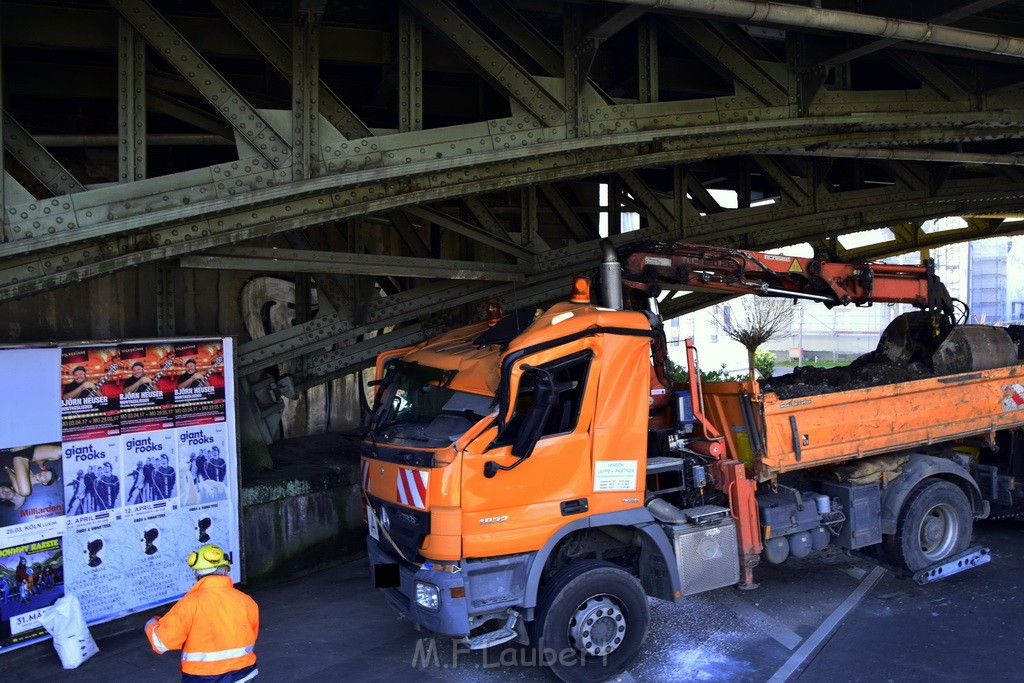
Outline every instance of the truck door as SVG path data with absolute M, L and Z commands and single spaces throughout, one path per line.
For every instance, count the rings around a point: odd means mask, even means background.
M 464 459 L 462 507 L 465 557 L 477 557 L 537 550 L 554 530 L 571 518 L 587 511 L 587 496 L 591 489 L 590 436 L 594 399 L 595 353 L 580 342 L 570 354 L 563 348 L 537 353 L 517 361 L 508 384 L 510 410 L 505 425 L 490 429 L 477 439 Z M 539 413 L 538 401 L 548 401 L 547 407 Z M 524 437 L 528 438 L 530 448 L 524 449 Z

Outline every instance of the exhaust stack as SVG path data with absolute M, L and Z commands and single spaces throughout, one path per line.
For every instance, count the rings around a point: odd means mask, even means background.
M 602 297 L 605 306 L 617 310 L 623 310 L 622 286 L 623 288 L 620 264 L 614 247 L 609 239 L 603 238 L 600 243 L 602 254 L 602 261 L 599 268 Z

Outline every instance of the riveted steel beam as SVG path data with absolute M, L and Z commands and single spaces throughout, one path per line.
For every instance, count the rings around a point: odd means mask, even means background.
M 323 166 L 321 156 L 319 117 L 319 55 L 318 24 L 321 17 L 311 12 L 300 12 L 296 17 L 292 32 L 293 41 L 291 82 L 292 86 L 292 177 L 297 180 L 319 176 Z
M 430 258 L 430 250 L 418 233 L 408 216 L 404 212 L 396 211 L 386 211 L 387 217 L 408 249 L 411 254 L 416 257 L 426 258 Z
M 498 219 L 493 214 L 484 202 L 477 196 L 467 196 L 462 198 L 463 203 L 480 226 L 483 229 L 498 239 L 508 242 L 512 242 L 512 238 Z
M 178 31 L 145 0 L 107 0 L 115 9 L 144 36 L 147 42 L 165 58 L 167 62 L 192 84 L 214 109 L 221 113 L 242 139 L 276 168 L 283 168 L 291 163 L 291 148 L 232 85 L 221 76 L 185 39 Z
M 212 4 L 265 59 L 281 76 L 290 77 L 293 69 L 293 60 L 292 49 L 283 41 L 278 33 L 243 0 L 211 0 Z M 362 138 L 372 134 L 368 127 L 318 77 L 313 86 L 316 90 L 320 113 L 343 135 L 350 138 Z M 322 36 L 323 31 L 317 33 Z M 334 37 L 329 35 L 328 40 Z
M 586 30 L 586 37 L 600 42 L 604 42 L 646 14 L 649 9 L 638 6 L 628 6 L 615 11 L 596 25 Z
M 306 357 L 307 369 L 301 380 L 295 383 L 296 391 L 302 391 L 323 384 L 352 372 L 372 365 L 380 352 L 393 348 L 401 348 L 418 344 L 428 337 L 421 322 L 406 327 L 398 328 L 384 334 L 363 339 L 347 344 L 344 348 L 312 354 Z
M 553 171 L 552 177 L 566 174 L 542 160 L 532 162 L 528 155 L 546 153 L 558 165 L 557 155 L 564 154 L 571 164 L 585 160 L 583 148 L 621 144 L 624 166 L 630 166 L 637 153 L 653 160 L 660 156 L 671 161 L 756 151 L 767 140 L 781 144 L 763 151 L 785 151 L 787 142 L 802 134 L 808 145 L 835 144 L 853 138 L 848 131 L 865 123 L 849 124 L 843 119 L 818 119 L 823 134 L 806 136 L 815 129 L 810 120 L 766 122 L 752 126 L 752 130 L 724 139 L 714 137 L 716 130 L 710 126 L 669 129 L 664 126 L 681 122 L 670 113 L 650 111 L 640 116 L 629 106 L 618 108 L 615 125 L 633 133 L 563 144 L 546 137 L 548 129 L 513 133 L 500 123 L 480 124 L 480 137 L 469 142 L 470 129 L 461 126 L 447 131 L 448 141 L 428 145 L 403 135 L 360 141 L 352 147 L 337 147 L 328 159 L 331 170 L 382 167 L 376 172 L 381 179 L 415 173 L 399 167 L 422 162 L 426 168 L 446 163 L 451 172 L 437 179 L 438 184 L 475 182 L 487 176 L 466 170 L 479 164 L 498 163 L 504 156 L 517 158 L 500 172 L 512 166 L 542 174 Z M 1013 111 L 963 114 L 970 117 L 959 126 L 951 126 L 945 131 L 921 127 L 921 115 L 904 117 L 902 121 L 915 126 L 915 135 L 952 140 L 965 134 L 962 127 L 986 120 L 992 123 L 976 127 L 978 139 L 996 139 L 1020 134 L 1009 127 Z M 24 226 L 14 225 L 13 239 L 21 239 L 35 233 L 24 228 L 32 227 L 73 240 L 72 228 L 95 224 L 107 211 L 91 216 L 78 215 L 62 225 L 52 217 L 52 208 L 40 205 L 34 210 L 21 210 L 11 223 L 23 222 Z M 240 184 L 236 174 L 228 194 L 246 187 L 254 190 L 281 180 L 256 168 L 256 183 Z M 133 211 L 151 213 L 153 205 L 146 201 L 124 201 L 111 217 L 131 215 Z M 84 192 L 91 198 L 75 205 L 99 207 L 114 197 L 105 191 Z M 209 191 L 205 182 L 185 196 L 193 204 L 222 193 Z M 337 186 L 357 185 L 366 178 L 351 173 L 338 177 Z M 133 191 L 144 197 L 153 194 L 151 181 L 144 181 Z M 155 192 L 162 192 L 164 183 L 175 181 L 174 176 L 157 182 Z M 879 124 L 893 128 L 889 115 L 879 118 Z M 899 140 L 895 134 L 884 133 L 885 140 Z M 498 180 L 487 185 L 493 188 L 502 186 Z M 253 196 L 249 201 L 262 203 L 262 198 Z M 117 230 L 117 223 L 106 226 L 111 230 Z M 484 133 L 493 127 L 494 135 Z M 878 133 L 867 133 L 867 140 Z M 656 141 L 658 146 L 647 146 Z
M 422 206 L 412 206 L 407 211 L 411 214 L 485 244 L 529 263 L 533 258 L 533 251 L 495 236 L 491 232 L 452 217 L 435 209 Z
M 892 58 L 896 66 L 912 77 L 919 79 L 921 83 L 935 91 L 938 95 L 947 100 L 961 100 L 968 96 L 968 90 L 962 82 L 940 66 L 935 60 L 928 56 L 920 53 L 895 53 Z
M 501 31 L 513 44 L 527 52 L 533 60 L 550 76 L 561 77 L 565 74 L 562 50 L 551 43 L 542 31 L 527 20 L 505 0 L 491 0 L 487 6 L 488 17 L 495 27 Z M 603 102 L 610 104 L 614 100 L 592 79 L 587 79 L 586 87 L 597 94 Z
M 219 137 L 232 144 L 234 135 L 232 127 L 227 124 L 221 119 L 212 115 L 206 111 L 165 93 L 153 92 L 153 78 L 147 78 L 150 84 L 150 91 L 146 97 L 146 106 L 149 111 L 156 113 L 161 113 L 185 122 Z
M 775 159 L 767 155 L 751 155 L 753 161 L 780 191 L 782 199 L 786 199 L 797 204 L 805 204 L 811 196 L 811 192 L 804 182 L 795 181 L 790 173 L 785 170 Z
M 320 274 L 315 279 L 319 303 L 323 312 L 348 312 L 351 308 L 352 292 L 354 288 L 351 278 L 347 278 L 326 274 Z M 285 239 L 294 250 L 301 250 L 307 253 L 315 250 L 304 231 L 292 231 L 284 234 Z
M 498 88 L 533 117 L 547 126 L 561 125 L 565 119 L 565 110 L 550 93 L 524 69 L 520 66 L 488 36 L 473 24 L 447 0 L 402 0 L 405 4 L 417 14 L 423 23 L 455 49 L 469 58 L 471 64 Z
M 242 374 L 251 373 L 300 356 L 337 345 L 347 345 L 389 326 L 399 326 L 422 317 L 432 316 L 455 307 L 485 298 L 500 296 L 510 285 L 473 282 L 454 282 L 447 281 L 433 283 L 370 301 L 365 320 L 358 324 L 349 316 L 337 314 L 321 316 L 295 327 L 273 333 L 240 346 L 238 362 Z
M 76 282 L 84 277 L 133 266 L 145 262 L 178 256 L 199 250 L 296 228 L 312 223 L 338 219 L 344 215 L 359 215 L 375 208 L 387 208 L 388 202 L 372 202 L 355 206 L 336 206 L 327 198 L 314 198 L 301 201 L 292 201 L 275 208 L 222 215 L 218 217 L 189 221 L 133 232 L 130 237 L 78 250 L 60 250 L 12 257 L 0 262 L 0 298 L 14 298 L 41 288 Z M 927 193 L 901 191 L 893 201 L 913 204 L 912 211 L 926 211 L 923 201 L 930 203 L 935 215 L 955 214 L 958 204 L 969 201 L 966 195 L 929 197 Z M 823 206 L 812 216 L 815 224 L 826 221 L 832 212 L 847 216 L 856 211 L 861 215 L 881 197 L 857 195 L 846 201 L 825 197 L 818 201 Z M 1017 184 L 987 183 L 973 190 L 986 198 L 995 197 L 993 207 L 1012 207 L 1024 194 Z M 733 227 L 723 226 L 723 221 L 714 222 L 704 219 L 692 219 L 688 238 L 696 240 L 711 233 L 751 231 L 752 226 L 741 221 Z M 787 215 L 781 244 L 791 243 L 805 234 L 799 220 Z M 758 219 L 762 232 L 772 227 L 772 223 Z M 836 224 L 833 231 L 843 231 L 847 224 Z M 760 233 L 754 238 L 755 242 L 768 240 Z M 885 212 L 879 209 L 877 220 L 884 220 Z M 404 198 L 398 201 L 409 201 L 416 198 Z M 558 256 L 559 249 L 549 253 Z M 0 252 L 8 246 L 0 244 Z
M 126 20 L 118 18 L 118 179 L 120 183 L 132 182 L 146 177 L 146 150 L 147 138 L 146 105 L 146 65 L 145 44 L 142 38 Z
M 584 130 L 584 107 L 582 86 L 597 48 L 582 42 L 582 17 L 583 11 L 577 4 L 566 5 L 563 21 L 563 44 L 567 46 L 563 54 L 564 70 L 564 95 L 563 100 L 566 113 L 565 123 L 567 136 L 571 138 L 578 137 Z
M 336 345 L 330 350 L 311 354 L 308 372 L 298 385 L 311 386 L 325 382 L 371 364 L 379 352 L 419 342 L 426 338 L 423 322 L 408 326 L 400 327 L 394 331 L 345 345 Z M 501 287 L 501 298 L 506 311 L 530 306 L 543 305 L 568 294 L 572 270 L 554 275 L 550 274 L 512 290 L 508 284 Z M 595 247 L 592 259 L 596 265 L 597 251 Z M 431 336 L 439 331 L 430 331 Z
M 599 238 L 597 227 L 587 223 L 574 209 L 560 188 L 552 184 L 546 184 L 539 186 L 541 194 L 566 228 L 569 233 L 577 243 Z
M 895 242 L 901 245 L 908 245 L 907 250 L 914 249 L 919 242 L 919 237 L 924 234 L 917 222 L 904 222 L 891 224 L 888 228 L 895 237 Z M 850 250 L 844 249 L 836 251 L 837 255 L 844 254 L 843 258 L 847 258 Z M 834 242 L 839 243 L 838 238 Z
M 158 266 L 155 287 L 156 293 L 154 304 L 156 315 L 156 327 L 158 336 L 174 336 L 176 329 L 176 322 L 174 302 L 174 273 L 169 265 Z
M 3 115 L 3 147 L 38 180 L 55 195 L 62 195 L 85 191 L 85 187 L 77 180 L 45 149 L 16 121 L 5 111 Z
M 685 181 L 685 188 L 688 195 L 693 198 L 693 203 L 697 205 L 704 214 L 713 214 L 720 213 L 725 210 L 710 193 L 691 172 L 686 174 Z
M 562 178 L 585 177 L 633 167 L 752 152 L 767 142 L 780 152 L 836 142 L 849 136 L 849 122 L 828 119 L 820 130 L 803 121 L 766 122 L 755 129 L 723 137 L 710 134 L 723 131 L 714 127 L 646 130 L 637 133 L 549 143 L 529 142 L 528 134 L 520 147 L 502 146 L 495 151 L 416 161 L 395 159 L 396 166 L 333 175 L 275 188 L 283 178 L 252 160 L 134 183 L 134 197 L 115 187 L 81 193 L 72 202 L 66 199 L 9 208 L 11 238 L 24 243 L 15 248 L 0 244 L 0 257 L 13 256 L 4 278 L 0 269 L 0 299 L 63 283 L 227 243 L 364 214 L 463 195 Z M 474 226 L 449 222 L 448 228 L 468 232 L 469 236 L 526 259 L 523 248 L 507 245 Z M 56 249 L 56 271 L 44 274 L 39 268 L 30 268 L 30 253 Z M 982 129 L 985 137 L 1016 134 L 1016 130 L 999 125 Z M 73 243 L 107 239 L 107 245 L 94 245 L 85 259 Z M 971 120 L 1012 118 L 1012 112 L 974 113 Z M 127 245 L 118 245 L 116 235 L 130 235 Z M 112 255 L 130 247 L 131 253 Z M 366 141 L 372 148 L 377 138 Z M 492 151 L 499 145 L 489 140 Z
M 761 61 L 750 55 L 750 51 L 757 50 L 752 40 L 737 27 L 714 22 L 673 20 L 665 23 L 667 32 L 676 36 L 679 40 L 698 53 L 710 66 L 738 82 L 764 104 L 770 106 L 786 105 L 789 101 L 789 96 L 785 84 L 778 81 L 764 54 Z
M 544 248 L 538 233 L 538 213 L 537 188 L 533 185 L 529 185 L 520 189 L 520 227 L 521 243 L 538 252 Z
M 1001 219 L 988 219 L 976 217 L 963 217 L 966 223 L 964 227 L 930 233 L 926 233 L 913 224 L 905 224 L 916 227 L 916 230 L 894 230 L 895 240 L 873 244 L 846 250 L 843 254 L 844 260 L 852 262 L 877 260 L 913 251 L 934 248 L 946 245 L 971 241 L 997 236 L 1019 234 L 1024 231 L 1024 227 L 1016 223 L 1008 223 Z
M 671 211 L 643 182 L 634 172 L 622 171 L 617 174 L 618 178 L 633 196 L 638 203 L 643 206 L 648 215 L 648 223 L 659 228 L 673 230 L 676 225 L 676 218 Z
M 269 272 L 307 273 L 385 276 L 460 280 L 472 279 L 486 281 L 522 281 L 529 270 L 522 266 L 468 261 L 425 259 L 408 257 L 251 247 L 224 247 L 182 257 L 179 264 L 186 268 L 246 270 Z
M 488 4 L 488 13 L 492 21 L 516 44 L 523 47 L 530 55 L 549 75 L 559 77 L 564 74 L 563 56 L 559 48 L 555 47 L 539 29 L 527 20 L 505 0 L 492 0 Z
M 637 54 L 639 102 L 644 103 L 657 102 L 659 97 L 658 25 L 650 17 L 646 17 L 637 22 Z
M 398 37 L 399 47 L 399 85 L 399 132 L 405 132 L 423 130 L 423 59 L 422 32 L 420 24 L 416 17 L 404 7 L 399 7 L 399 33 Z
M 29 240 L 23 246 L 27 251 L 39 247 L 49 249 L 99 237 L 116 235 L 120 230 L 110 231 L 119 221 L 180 207 L 186 214 L 201 215 L 207 212 L 210 200 L 235 196 L 253 198 L 248 193 L 281 181 L 284 177 L 277 177 L 260 156 L 216 166 L 78 193 L 78 194 L 8 207 L 12 240 Z M 19 252 L 18 248 L 11 248 L 4 256 Z M 130 231 L 140 226 L 122 227 Z
M 137 198 L 109 188 L 84 193 L 71 214 L 44 203 L 20 208 L 11 218 L 13 239 L 34 238 L 33 249 L 108 235 L 170 220 L 187 221 L 212 213 L 227 213 L 249 205 L 267 206 L 268 198 L 287 214 L 287 198 L 313 193 L 325 198 L 337 190 L 343 193 L 329 202 L 337 202 L 338 217 L 355 214 L 354 205 L 368 200 L 379 206 L 400 206 L 413 200 L 402 201 L 395 189 L 388 190 L 388 180 L 411 172 L 398 167 L 335 176 L 305 188 L 277 188 L 267 197 L 246 193 L 281 181 L 252 160 L 214 167 L 212 180 L 209 172 L 199 171 L 140 182 L 134 189 Z M 624 136 L 623 145 L 609 147 L 609 138 L 583 140 L 564 145 L 523 144 L 520 148 L 502 147 L 515 158 L 502 162 L 503 152 L 482 153 L 424 163 L 426 169 L 444 164 L 445 171 L 425 173 L 408 186 L 410 196 L 458 196 L 458 186 L 482 191 L 508 186 L 510 175 L 523 174 L 523 181 L 563 177 L 581 177 L 618 167 L 639 166 L 646 162 L 673 161 L 754 151 L 766 139 L 760 132 L 738 133 L 724 141 L 713 137 L 702 138 L 693 128 L 676 131 L 678 142 L 670 135 L 663 136 L 658 147 L 649 147 L 643 140 L 660 134 L 655 129 L 634 137 Z M 783 151 L 790 147 L 804 148 L 851 139 L 844 124 L 816 135 L 806 123 L 794 128 L 784 121 L 776 125 L 770 143 L 788 144 L 769 151 Z M 1016 130 L 997 127 L 984 131 L 991 136 L 1016 134 Z M 547 159 L 521 157 L 521 151 L 549 152 Z M 158 215 L 155 208 L 176 207 L 175 216 Z M 211 199 L 235 196 L 216 205 Z M 318 217 L 311 213 L 307 225 L 315 224 Z M 335 218 L 320 214 L 323 223 Z M 259 214 L 254 214 L 250 222 L 259 222 Z M 194 177 L 201 184 L 188 186 Z M 168 196 L 168 186 L 176 192 Z

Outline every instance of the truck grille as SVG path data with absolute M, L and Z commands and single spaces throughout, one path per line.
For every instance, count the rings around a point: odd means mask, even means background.
M 379 521 L 390 537 L 409 561 L 422 561 L 419 550 L 424 538 L 430 531 L 429 512 L 412 510 L 384 502 L 373 496 L 368 496 Z M 380 549 L 392 556 L 398 555 L 382 530 L 377 543 Z

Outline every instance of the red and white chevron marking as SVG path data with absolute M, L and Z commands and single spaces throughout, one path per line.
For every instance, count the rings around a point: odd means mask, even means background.
M 361 470 L 362 489 L 368 493 L 370 489 L 370 463 L 365 460 L 361 460 L 360 464 Z
M 429 472 L 404 468 L 399 468 L 399 474 L 397 480 L 397 499 L 399 503 L 421 509 L 426 509 L 427 491 L 429 476 Z

